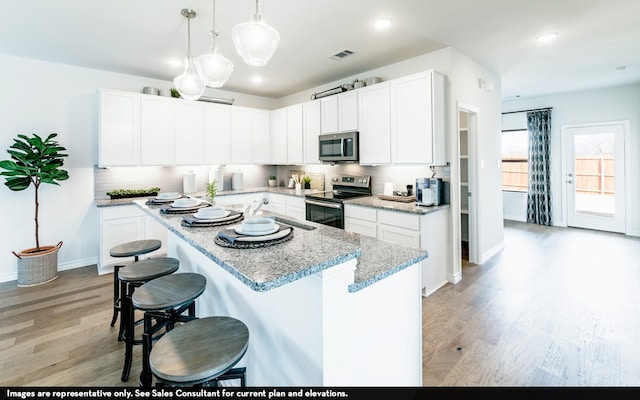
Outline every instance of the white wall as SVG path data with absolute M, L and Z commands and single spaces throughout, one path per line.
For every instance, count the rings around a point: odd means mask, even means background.
M 551 172 L 552 176 L 553 220 L 554 225 L 566 226 L 566 211 L 563 207 L 562 190 L 562 171 L 561 124 L 577 124 L 610 121 L 629 120 L 631 129 L 630 135 L 631 143 L 627 144 L 630 155 L 628 175 L 630 184 L 629 204 L 627 204 L 627 234 L 640 236 L 640 213 L 635 206 L 640 203 L 640 181 L 637 176 L 640 169 L 640 84 L 568 93 L 526 99 L 507 101 L 502 104 L 503 112 L 525 110 L 546 107 L 553 107 L 552 114 L 552 122 L 551 145 L 552 159 Z M 510 203 L 506 205 L 511 209 L 515 209 L 516 205 Z
M 62 182 L 60 186 L 44 185 L 40 187 L 40 235 L 41 245 L 53 245 L 63 240 L 63 245 L 59 253 L 60 270 L 96 264 L 98 249 L 97 213 L 94 203 L 94 166 L 97 162 L 97 131 L 98 125 L 97 88 L 106 88 L 140 92 L 144 86 L 168 88 L 173 85 L 169 82 L 22 58 L 0 54 L 0 76 L 5 77 L 0 95 L 0 159 L 8 159 L 7 149 L 19 133 L 27 134 L 36 133 L 44 137 L 52 132 L 57 132 L 60 144 L 67 148 L 69 156 L 65 161 L 65 168 L 69 171 L 70 179 Z M 0 202 L 3 208 L 1 219 L 2 233 L 0 243 L 0 281 L 17 280 L 15 256 L 10 252 L 35 247 L 33 188 L 19 192 L 11 192 L 1 179 Z M 275 103 L 270 99 L 222 91 L 209 91 L 207 95 L 216 97 L 235 98 L 238 105 L 272 109 Z

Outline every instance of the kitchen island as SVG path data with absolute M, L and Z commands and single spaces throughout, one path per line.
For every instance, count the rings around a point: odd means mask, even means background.
M 188 227 L 182 225 L 182 215 L 160 213 L 160 207 L 146 205 L 144 200 L 135 200 L 135 204 L 168 229 L 166 255 L 180 259 L 180 272 L 197 272 L 207 277 L 207 290 L 197 301 L 197 316 L 226 315 L 240 319 L 249 326 L 250 337 L 249 349 L 239 365 L 247 366 L 247 385 L 252 386 L 420 386 L 422 379 L 422 337 L 420 279 L 420 262 L 428 256 L 425 251 L 383 242 L 376 239 L 305 221 L 300 221 L 267 212 L 260 214 L 275 219 L 277 223 L 293 226 L 293 239 L 273 246 L 254 249 L 240 249 L 221 247 L 213 242 L 218 230 L 226 227 Z

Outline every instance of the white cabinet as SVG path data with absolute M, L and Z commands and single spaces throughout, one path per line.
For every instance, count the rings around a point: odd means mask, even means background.
M 99 89 L 99 158 L 98 163 L 99 167 L 112 166 L 134 166 L 139 164 L 140 160 L 140 96 L 135 93 Z
M 271 164 L 301 164 L 304 162 L 303 155 L 303 113 L 302 104 L 298 104 L 273 111 L 271 117 Z
M 252 115 L 251 122 L 252 120 L 251 138 L 252 152 L 251 150 L 252 163 L 257 164 L 270 164 L 270 112 L 266 110 L 252 109 Z
M 304 221 L 306 218 L 304 198 L 299 196 L 295 196 L 276 193 L 268 193 L 269 201 L 269 205 L 264 208 L 269 211 Z
M 286 215 L 286 206 L 287 202 L 286 201 L 288 196 L 283 194 L 273 193 L 269 193 L 269 204 L 264 208 L 271 212 L 277 213 L 282 215 Z
M 206 104 L 204 110 L 204 159 L 206 164 L 213 164 L 222 165 L 231 163 L 231 109 L 228 105 L 210 104 Z
M 270 140 L 269 111 L 242 107 L 233 107 L 230 112 L 230 155 L 225 163 L 236 164 L 265 164 L 269 163 L 270 157 L 270 151 L 269 146 Z M 222 161 L 217 164 L 223 164 Z
M 321 131 L 321 109 L 319 100 L 303 103 L 303 128 L 304 142 L 303 146 L 304 150 L 303 164 L 319 164 L 319 142 L 318 137 Z
M 391 107 L 391 134 L 392 164 L 421 164 L 442 165 L 446 164 L 445 143 L 445 123 L 444 76 L 434 71 L 427 71 L 390 81 Z
M 321 105 L 321 133 L 323 134 L 358 130 L 358 100 L 357 91 L 350 91 L 320 99 Z
M 384 82 L 369 87 L 365 87 L 358 90 L 359 135 L 359 153 L 360 164 L 366 165 L 379 164 L 389 164 L 391 160 L 390 100 L 389 83 Z
M 422 261 L 422 287 L 423 295 L 427 296 L 448 282 L 447 273 L 449 266 L 450 245 L 447 241 L 449 228 L 448 220 L 449 208 L 438 210 L 424 215 L 377 209 L 349 204 L 345 204 L 345 230 L 377 238 L 377 239 L 401 245 L 428 250 L 428 258 Z
M 141 118 L 140 141 L 141 154 L 140 165 L 157 165 L 165 166 L 174 164 L 175 121 L 175 103 L 173 99 L 161 96 L 141 95 Z
M 145 256 L 145 257 L 156 256 L 166 253 L 166 229 L 156 221 L 146 214 L 135 205 L 122 205 L 124 206 L 102 207 L 99 208 L 99 246 L 100 250 L 98 268 L 98 274 L 104 274 L 112 271 L 113 264 L 133 261 L 133 257 L 127 259 L 110 257 L 110 251 L 113 247 L 126 242 L 131 241 L 147 239 L 156 239 L 161 240 L 162 244 L 161 248 Z
M 276 110 L 272 111 L 271 116 L 271 133 L 270 131 L 271 139 L 271 164 L 287 164 L 287 113 L 285 108 Z
M 200 102 L 181 102 L 175 101 L 174 157 L 174 165 L 199 165 L 203 163 L 204 157 L 203 145 L 204 141 L 204 104 Z

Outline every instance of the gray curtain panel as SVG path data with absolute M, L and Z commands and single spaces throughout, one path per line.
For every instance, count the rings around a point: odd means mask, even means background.
M 550 109 L 527 112 L 527 124 L 529 135 L 529 146 L 528 163 L 529 175 L 527 205 L 527 222 L 543 225 L 552 225 L 552 200 L 550 175 L 550 165 L 551 165 L 550 154 L 551 110 Z

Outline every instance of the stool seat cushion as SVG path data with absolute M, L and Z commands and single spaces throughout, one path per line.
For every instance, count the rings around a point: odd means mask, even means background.
M 206 279 L 203 275 L 195 273 L 175 273 L 177 274 L 166 275 L 149 281 L 138 287 L 131 297 L 133 306 L 138 309 L 144 311 L 163 311 L 169 309 L 175 308 L 192 301 L 198 297 L 204 292 L 206 285 Z
M 161 247 L 162 243 L 160 240 L 154 239 L 146 239 L 144 240 L 139 240 L 123 243 L 114 247 L 110 249 L 110 255 L 113 257 L 129 257 L 136 256 L 148 253 L 157 250 Z
M 121 281 L 128 282 L 137 282 L 146 281 L 170 274 L 178 270 L 180 264 L 178 259 L 167 257 L 158 257 L 144 260 L 129 264 L 118 271 L 118 277 Z
M 223 316 L 214 316 L 193 320 L 170 331 L 155 344 L 151 352 L 149 360 L 152 373 L 161 380 L 179 383 L 191 382 L 195 383 L 208 381 L 220 376 L 232 368 L 243 356 L 247 351 L 249 339 L 249 332 L 247 326 L 241 321 L 231 317 Z

